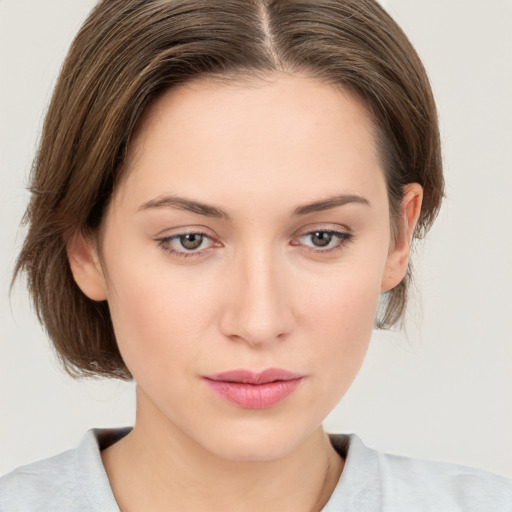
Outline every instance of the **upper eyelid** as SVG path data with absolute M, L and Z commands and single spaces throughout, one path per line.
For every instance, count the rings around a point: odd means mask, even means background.
M 219 238 L 212 234 L 210 229 L 204 226 L 197 225 L 199 226 L 183 227 L 184 226 L 163 229 L 156 233 L 153 237 L 160 239 L 178 237 L 183 235 L 192 234 L 201 234 L 206 236 L 212 239 Z
M 313 224 L 311 225 L 300 229 L 295 232 L 294 237 L 298 237 L 302 236 L 316 232 L 328 232 L 344 234 L 353 234 L 353 230 L 346 225 L 332 224 Z
M 196 231 L 192 231 L 188 232 L 183 232 L 162 237 L 154 239 L 158 242 L 158 246 L 163 248 L 166 252 L 174 253 L 175 255 L 186 256 L 199 256 L 212 247 L 215 246 L 216 242 L 213 238 L 204 233 Z M 201 249 L 188 249 L 184 247 L 178 248 L 171 247 L 173 243 L 182 236 L 183 236 L 188 234 L 197 234 L 206 237 L 210 241 L 210 245 L 208 247 Z
M 348 236 L 352 236 L 352 233 L 348 231 L 344 231 L 331 229 L 315 229 L 313 230 L 307 231 L 300 234 L 295 238 L 300 238 L 305 236 L 312 235 L 316 233 L 329 233 L 335 235 Z
M 342 242 L 348 241 L 354 237 L 353 233 L 349 231 L 345 231 L 329 229 L 318 229 L 314 230 L 311 230 L 303 233 L 293 238 L 300 239 L 307 236 L 313 235 L 318 232 L 331 233 Z
M 290 241 L 291 245 L 301 245 L 309 252 L 321 254 L 327 254 L 340 249 L 352 240 L 354 235 L 349 229 L 336 229 L 323 227 L 310 229 L 292 237 Z M 202 231 L 190 229 L 192 230 L 185 230 L 166 236 L 155 239 L 161 247 L 168 251 L 184 257 L 189 256 L 200 256 L 210 249 L 214 248 L 215 246 L 219 247 L 219 241 Z M 184 247 L 180 249 L 176 248 L 172 248 L 165 249 L 165 245 L 187 234 L 197 234 L 205 237 L 210 240 L 210 245 L 202 249 L 188 249 Z M 316 232 L 324 232 L 333 233 L 338 239 L 338 243 L 332 247 L 313 247 L 303 244 L 292 244 L 291 242 L 306 236 L 314 234 Z M 224 245 L 220 241 L 221 246 Z
M 195 234 L 202 235 L 214 241 L 219 241 L 220 237 L 210 233 L 210 230 L 202 226 L 198 226 L 196 227 L 182 227 L 163 230 L 155 235 L 155 238 L 160 240 L 165 239 L 174 239 L 187 234 Z M 343 234 L 353 234 L 353 232 L 348 226 L 332 225 L 327 225 L 315 225 L 304 227 L 295 231 L 291 236 L 292 239 L 304 236 L 317 232 L 327 232 Z
M 217 242 L 213 239 L 215 238 L 205 233 L 201 231 L 184 231 L 174 234 L 172 234 L 165 236 L 158 237 L 157 240 L 162 241 L 167 241 L 176 240 L 180 238 L 181 236 L 192 235 L 198 235 L 202 236 L 207 239 L 208 239 L 213 243 Z

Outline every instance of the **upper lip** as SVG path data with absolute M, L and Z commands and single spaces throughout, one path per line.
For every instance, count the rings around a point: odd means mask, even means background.
M 241 383 L 254 384 L 264 384 L 277 381 L 284 381 L 302 378 L 304 375 L 277 368 L 270 368 L 257 372 L 245 369 L 237 369 L 219 373 L 203 376 L 207 379 L 217 381 Z

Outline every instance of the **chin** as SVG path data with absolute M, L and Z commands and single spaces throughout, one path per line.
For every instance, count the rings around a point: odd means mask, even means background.
M 204 446 L 213 454 L 224 459 L 234 461 L 269 462 L 284 458 L 305 441 L 312 434 L 307 432 L 298 430 L 296 425 L 261 425 L 253 424 L 232 428 L 222 429 L 218 436 L 210 435 Z

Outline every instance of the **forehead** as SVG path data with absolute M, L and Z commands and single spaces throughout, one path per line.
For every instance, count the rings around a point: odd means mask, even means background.
M 245 193 L 248 199 L 261 187 L 275 187 L 292 193 L 295 189 L 304 195 L 313 186 L 317 188 L 312 194 L 328 195 L 329 189 L 335 186 L 349 188 L 343 192 L 360 192 L 375 185 L 376 173 L 381 174 L 374 133 L 374 126 L 366 109 L 356 97 L 345 90 L 305 76 L 276 74 L 260 79 L 227 82 L 214 79 L 201 79 L 169 90 L 152 103 L 141 119 L 128 152 L 127 174 L 141 194 L 173 193 L 175 188 L 196 189 L 207 200 L 209 194 L 218 194 L 219 200 L 226 200 L 230 192 Z M 358 191 L 349 189 L 359 187 Z
M 302 75 L 290 75 L 276 72 L 262 77 L 200 78 L 186 83 L 166 91 L 150 104 L 139 121 L 132 145 L 132 149 L 136 150 L 139 143 L 157 130 L 163 128 L 171 135 L 192 128 L 196 135 L 206 134 L 208 138 L 216 138 L 222 132 L 242 128 L 249 136 L 251 128 L 255 130 L 277 122 L 276 128 L 285 127 L 289 129 L 293 126 L 295 136 L 308 135 L 307 131 L 316 128 L 330 129 L 329 123 L 336 123 L 335 130 L 339 128 L 339 121 L 363 127 L 371 133 L 375 128 L 367 109 L 356 95 L 341 87 L 324 83 L 315 78 Z M 284 141 L 290 132 L 280 133 L 278 140 Z M 213 124 L 218 128 L 214 133 L 211 129 Z

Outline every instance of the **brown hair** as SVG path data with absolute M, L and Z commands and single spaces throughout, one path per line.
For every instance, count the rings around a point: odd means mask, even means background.
M 90 232 L 98 228 L 122 166 L 132 134 L 143 111 L 158 94 L 174 86 L 206 75 L 223 78 L 261 76 L 271 71 L 303 72 L 356 93 L 373 115 L 378 134 L 377 139 L 387 182 L 392 222 L 400 207 L 404 184 L 418 182 L 425 190 L 418 232 L 426 232 L 436 216 L 444 190 L 436 109 L 426 73 L 410 42 L 389 15 L 374 0 L 103 0 L 94 8 L 74 40 L 60 74 L 44 124 L 39 150 L 35 159 L 31 177 L 32 196 L 25 218 L 30 226 L 13 275 L 25 270 L 38 318 L 43 323 L 67 371 L 74 376 L 95 374 L 131 378 L 117 347 L 107 302 L 94 302 L 84 295 L 73 280 L 66 254 L 67 236 L 78 231 Z M 410 270 L 401 284 L 388 293 L 378 327 L 388 327 L 396 323 L 404 311 Z

